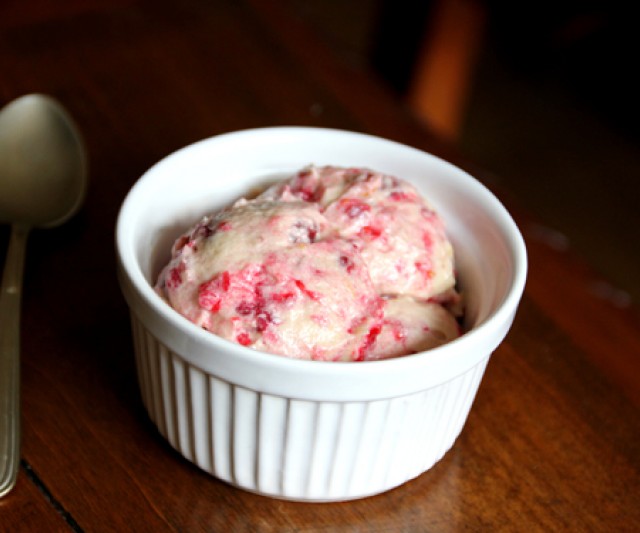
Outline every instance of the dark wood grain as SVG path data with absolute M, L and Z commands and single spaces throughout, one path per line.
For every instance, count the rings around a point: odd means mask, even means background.
M 599 282 L 586 265 L 566 251 L 556 249 L 529 214 L 523 213 L 507 191 L 496 191 L 514 213 L 527 241 L 531 264 L 527 290 L 511 333 L 492 358 L 465 429 L 451 451 L 430 472 L 389 493 L 353 502 L 330 504 L 309 504 L 280 501 L 240 491 L 205 474 L 176 454 L 155 430 L 143 410 L 137 388 L 127 310 L 116 283 L 113 232 L 119 206 L 129 188 L 145 169 L 173 150 L 204 137 L 236 129 L 283 124 L 327 126 L 374 133 L 435 152 L 475 172 L 490 185 L 489 177 L 425 130 L 366 72 L 356 71 L 335 59 L 302 22 L 275 2 L 194 0 L 180 2 L 135 0 L 71 2 L 52 10 L 47 2 L 32 0 L 0 5 L 0 105 L 27 92 L 46 92 L 60 99 L 76 118 L 89 147 L 92 183 L 85 208 L 70 223 L 58 229 L 34 232 L 29 243 L 23 311 L 23 465 L 15 492 L 0 502 L 0 531 L 427 531 L 631 531 L 640 529 L 640 368 L 640 330 L 636 310 L 618 308 L 592 288 Z
M 69 527 L 69 522 L 64 513 L 50 497 L 42 483 L 28 465 L 23 464 L 21 474 L 12 492 L 0 501 L 0 531 L 66 531 Z

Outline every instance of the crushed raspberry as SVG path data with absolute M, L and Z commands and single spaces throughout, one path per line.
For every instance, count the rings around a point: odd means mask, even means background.
M 273 321 L 272 315 L 268 311 L 261 309 L 256 315 L 256 330 L 259 332 L 263 332 Z
M 200 307 L 213 313 L 219 311 L 221 304 L 221 300 L 220 296 L 217 292 L 212 290 L 207 286 L 208 282 L 200 286 L 199 292 L 198 303 Z
M 270 297 L 273 301 L 278 302 L 283 302 L 288 301 L 294 298 L 296 294 L 292 291 L 286 291 L 284 292 L 271 294 Z
M 185 270 L 185 263 L 179 263 L 178 266 L 170 270 L 169 274 L 166 280 L 166 287 L 173 290 L 180 286 L 182 283 L 182 275 Z
M 313 190 L 297 189 L 299 190 L 291 191 L 302 200 L 308 202 L 313 202 L 314 200 L 314 192 Z
M 289 238 L 291 242 L 296 243 L 304 242 L 305 243 L 311 243 L 315 242 L 317 235 L 317 229 L 315 224 L 311 221 L 299 220 L 293 226 Z
M 306 287 L 302 281 L 296 279 L 295 282 L 296 286 L 300 289 L 301 292 L 311 299 L 315 301 L 319 300 L 319 295 L 315 292 L 308 289 Z
M 431 234 L 427 232 L 423 232 L 422 236 L 422 240 L 424 247 L 428 250 L 430 250 L 433 246 L 434 245 L 432 236 Z
M 414 201 L 415 199 L 414 195 L 408 193 L 404 191 L 394 191 L 389 194 L 389 199 L 393 201 L 399 202 L 404 201 Z
M 317 201 L 321 198 L 324 191 L 323 187 L 314 180 L 312 171 L 305 170 L 298 173 L 297 178 L 291 185 L 290 192 L 295 196 L 304 201 L 309 202 Z
M 228 231 L 232 229 L 232 225 L 230 222 L 226 221 L 222 221 L 217 227 L 217 230 L 222 231 Z
M 256 307 L 255 303 L 251 303 L 246 301 L 242 301 L 237 307 L 236 305 L 236 312 L 242 316 L 246 316 L 251 314 L 255 311 Z
M 314 228 L 309 228 L 308 231 L 308 238 L 309 242 L 314 242 L 317 235 L 317 230 Z
M 341 255 L 339 259 L 339 262 L 341 266 L 345 268 L 348 273 L 350 273 L 354 270 L 355 266 L 353 260 L 349 257 L 345 255 Z
M 359 347 L 357 351 L 357 356 L 355 361 L 361 361 L 365 359 L 366 354 L 374 343 L 377 337 L 381 331 L 381 325 L 373 325 L 369 330 L 365 338 L 362 343 Z
M 242 317 L 246 317 L 242 320 L 253 322 L 256 330 L 261 333 L 265 331 L 269 324 L 275 323 L 273 316 L 266 308 L 267 302 L 263 294 L 264 283 L 260 282 L 252 289 L 243 294 L 244 298 L 235 308 L 236 313 Z M 278 301 L 279 298 L 270 298 L 271 301 Z M 240 317 L 235 317 L 236 320 L 241 320 Z M 235 292 L 234 296 L 239 295 Z M 291 293 L 292 297 L 295 294 Z
M 370 238 L 374 239 L 379 237 L 382 233 L 381 229 L 370 225 L 366 225 L 360 230 L 359 235 L 364 238 Z
M 222 297 L 220 292 L 225 292 L 229 290 L 230 284 L 230 276 L 228 271 L 224 271 L 210 280 L 201 284 L 198 291 L 198 303 L 202 308 L 211 312 L 216 312 L 220 309 Z
M 350 198 L 346 198 L 339 200 L 338 204 L 341 210 L 350 218 L 355 218 L 366 212 L 371 211 L 371 206 L 362 200 Z
M 245 332 L 239 334 L 236 338 L 237 342 L 244 346 L 248 346 L 252 342 L 250 336 Z

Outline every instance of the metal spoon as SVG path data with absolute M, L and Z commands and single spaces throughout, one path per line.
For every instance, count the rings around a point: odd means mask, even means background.
M 11 491 L 16 481 L 20 457 L 19 358 L 21 290 L 26 243 L 30 229 L 36 227 L 46 228 L 56 226 L 64 222 L 78 210 L 85 196 L 87 183 L 87 158 L 82 138 L 70 117 L 58 102 L 46 95 L 32 94 L 14 100 L 0 111 L 0 223 L 11 223 L 11 233 L 0 291 L 0 498 Z

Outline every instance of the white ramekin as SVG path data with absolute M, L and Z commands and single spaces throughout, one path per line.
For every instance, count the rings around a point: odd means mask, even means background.
M 126 197 L 118 219 L 116 237 L 120 284 L 131 312 L 138 375 L 143 402 L 162 435 L 186 458 L 220 479 L 250 491 L 281 498 L 310 501 L 339 501 L 369 496 L 395 487 L 427 471 L 453 444 L 464 425 L 490 356 L 509 330 L 525 284 L 527 264 L 524 243 L 516 225 L 499 201 L 479 182 L 459 168 L 420 150 L 372 136 L 339 130 L 293 127 L 279 127 L 242 131 L 214 137 L 183 148 L 156 164 L 140 178 Z M 466 302 L 465 333 L 456 341 L 427 352 L 389 360 L 351 363 L 304 361 L 253 351 L 200 329 L 170 308 L 152 289 L 156 276 L 168 258 L 172 241 L 201 216 L 309 164 L 367 167 L 412 181 L 444 218 L 455 249 L 459 281 Z

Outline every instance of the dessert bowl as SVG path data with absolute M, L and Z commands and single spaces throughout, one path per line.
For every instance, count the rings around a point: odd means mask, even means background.
M 241 131 L 213 137 L 180 149 L 154 165 L 134 185 L 124 201 L 117 221 L 116 238 L 119 284 L 130 309 L 138 377 L 143 403 L 159 431 L 185 458 L 216 477 L 238 487 L 272 497 L 305 501 L 338 501 L 364 497 L 387 491 L 427 471 L 450 449 L 463 428 L 490 356 L 511 327 L 525 284 L 527 264 L 524 242 L 511 216 L 491 192 L 466 172 L 428 153 L 389 140 L 349 131 L 298 127 L 276 127 Z M 299 360 L 252 350 L 201 329 L 173 310 L 153 289 L 158 273 L 167 261 L 173 241 L 202 216 L 250 195 L 310 164 L 366 167 L 410 181 L 442 216 L 455 251 L 459 287 L 466 303 L 462 335 L 452 342 L 428 351 L 387 360 L 356 362 L 334 362 Z

